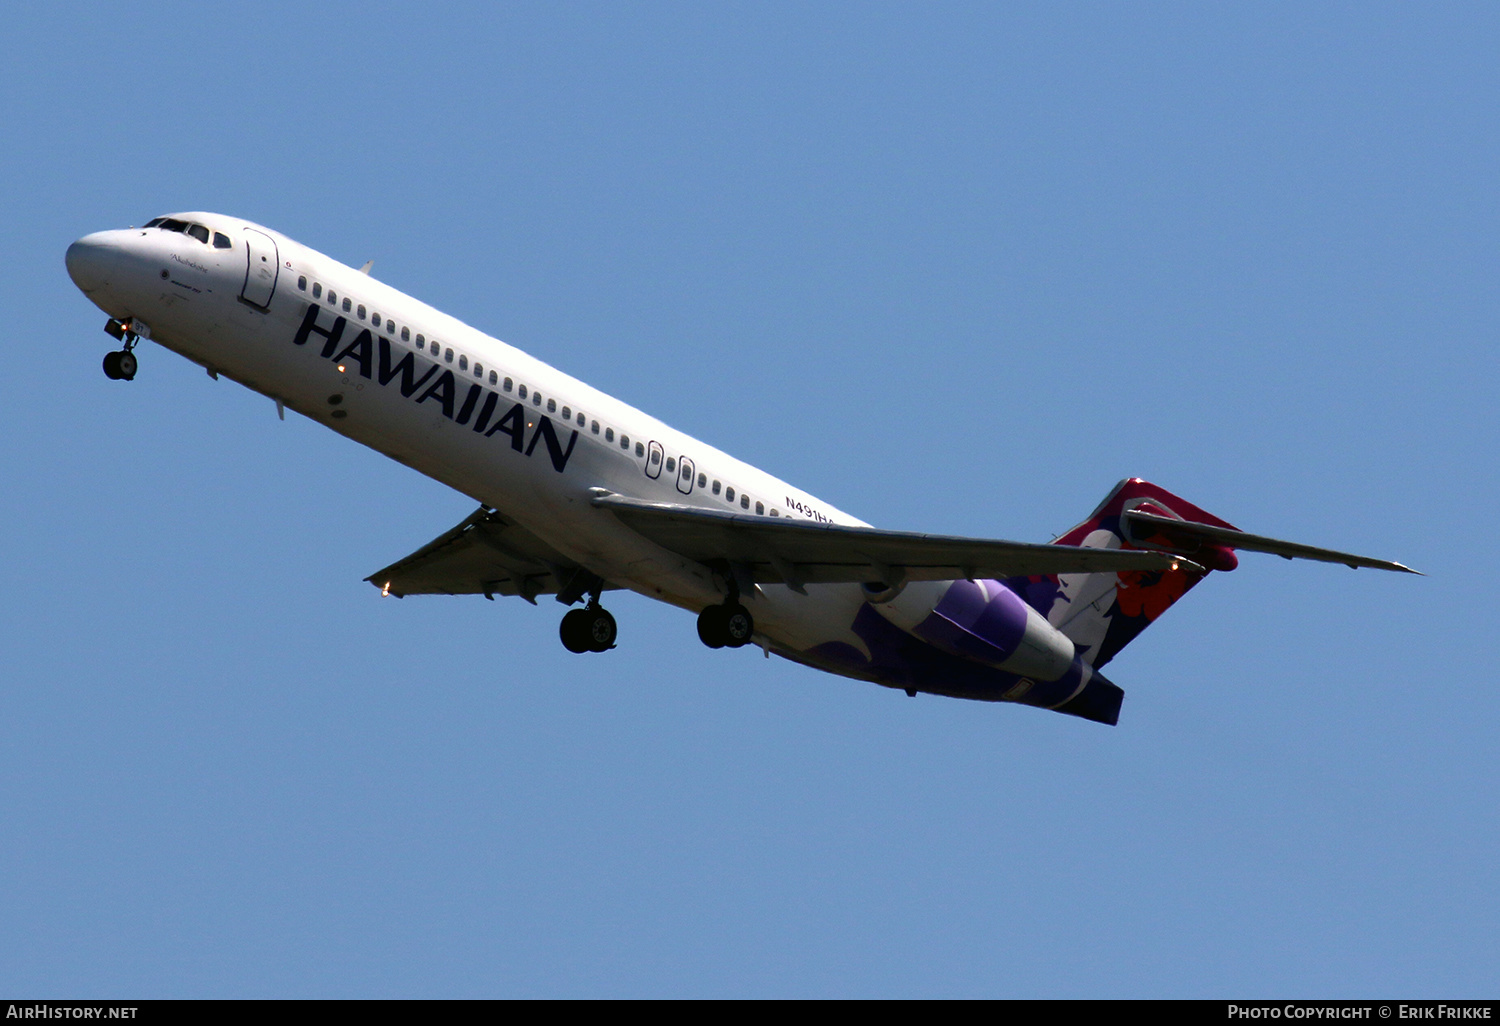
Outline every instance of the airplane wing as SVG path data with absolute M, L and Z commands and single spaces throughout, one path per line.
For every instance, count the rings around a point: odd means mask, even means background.
M 408 556 L 366 578 L 385 593 L 401 597 L 414 594 L 455 594 L 518 595 L 534 603 L 537 595 L 574 591 L 574 601 L 595 582 L 607 589 L 614 588 L 560 554 L 530 532 L 491 509 L 482 507 L 461 523 Z
M 591 500 L 594 505 L 609 510 L 629 527 L 667 549 L 710 566 L 727 566 L 738 581 L 785 584 L 797 591 L 807 584 L 882 582 L 891 587 L 905 581 L 1004 578 L 1044 574 L 1164 570 L 1175 566 L 1202 569 L 1185 557 L 1169 553 L 1038 544 L 920 534 L 742 514 L 629 498 L 597 488 Z
M 1279 555 L 1287 559 L 1297 558 L 1344 564 L 1355 569 L 1362 567 L 1417 574 L 1421 573 L 1402 564 L 1250 534 L 1236 530 L 1164 517 L 1138 510 L 1124 512 L 1122 517 L 1132 544 L 1172 549 L 1192 555 L 1204 542 L 1233 549 Z

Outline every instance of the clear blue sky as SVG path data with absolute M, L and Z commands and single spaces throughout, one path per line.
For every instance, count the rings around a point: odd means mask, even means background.
M 0 376 L 6 587 L 0 591 L 0 993 L 65 996 L 977 995 L 982 996 L 1496 996 L 1500 975 L 1494 602 L 1500 213 L 1500 12 L 1484 4 L 547 4 L 523 5 L 13 5 L 3 17 L 8 66 L 0 82 L 7 372 Z M 398 286 L 880 526 L 1041 541 L 1076 523 L 1121 476 L 1147 476 L 1245 529 L 1409 562 L 1425 579 L 1253 556 L 1203 585 L 1110 666 L 1128 697 L 1117 729 L 1024 708 L 919 698 L 697 643 L 691 616 L 626 595 L 615 599 L 622 647 L 604 657 L 574 658 L 558 644 L 556 603 L 381 597 L 361 579 L 461 520 L 470 501 L 148 344 L 135 383 L 105 380 L 103 317 L 66 279 L 62 252 L 76 236 L 181 209 L 215 209 L 263 222 Z

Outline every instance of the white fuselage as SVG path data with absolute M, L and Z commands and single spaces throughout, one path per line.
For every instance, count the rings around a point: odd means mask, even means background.
M 135 373 L 134 339 L 149 339 L 468 495 L 545 550 L 528 554 L 567 605 L 590 593 L 594 652 L 613 645 L 614 619 L 596 605 L 600 590 L 619 586 L 699 613 L 698 636 L 711 645 L 725 644 L 714 616 L 738 617 L 734 646 L 751 641 L 776 654 L 835 673 L 903 689 L 994 701 L 1015 701 L 1114 723 L 1122 692 L 1096 673 L 1079 648 L 1049 617 L 1073 615 L 1057 577 L 931 581 L 846 547 L 836 583 L 802 583 L 798 570 L 768 547 L 767 536 L 787 537 L 780 519 L 832 525 L 829 533 L 863 546 L 863 522 L 367 275 L 262 226 L 207 212 L 158 218 L 143 228 L 95 233 L 74 243 L 67 252 L 68 271 L 82 291 L 113 318 L 107 328 L 128 345 L 105 359 L 106 375 L 129 378 Z M 641 534 L 607 505 L 615 499 L 634 502 L 694 524 L 730 522 L 731 535 L 702 550 Z M 534 601 L 544 575 L 527 572 L 458 590 L 518 594 Z M 776 570 L 771 583 L 722 556 L 723 546 L 744 542 Z M 381 574 L 402 572 L 447 544 L 452 532 Z M 584 651 L 565 616 L 559 634 L 572 651 Z M 429 582 L 420 589 L 452 593 L 454 588 Z

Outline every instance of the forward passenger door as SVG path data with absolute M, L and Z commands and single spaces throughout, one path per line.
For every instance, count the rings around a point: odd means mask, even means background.
M 268 311 L 279 274 L 279 253 L 274 238 L 254 229 L 244 228 L 244 234 L 247 262 L 244 284 L 239 298 L 244 302 L 263 311 Z

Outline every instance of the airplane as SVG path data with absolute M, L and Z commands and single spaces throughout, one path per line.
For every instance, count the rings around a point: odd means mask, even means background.
M 137 346 L 146 339 L 273 399 L 280 417 L 289 408 L 467 495 L 480 506 L 457 526 L 366 578 L 385 595 L 554 596 L 565 608 L 559 636 L 570 653 L 601 653 L 616 646 L 618 623 L 600 601 L 608 590 L 626 589 L 694 612 L 700 641 L 711 648 L 758 647 L 797 663 L 907 692 L 1028 705 L 1116 725 L 1124 692 L 1100 672 L 1120 650 L 1210 572 L 1234 570 L 1239 550 L 1417 574 L 1397 563 L 1248 534 L 1158 486 L 1133 477 L 1117 484 L 1089 516 L 1048 545 L 882 530 L 680 431 L 370 276 L 261 225 L 215 213 L 188 212 L 153 218 L 142 227 L 88 234 L 68 247 L 65 267 L 76 286 L 109 317 L 104 329 L 122 344 L 102 361 L 107 378 L 128 381 L 138 374 Z

